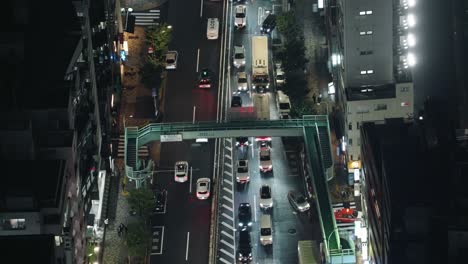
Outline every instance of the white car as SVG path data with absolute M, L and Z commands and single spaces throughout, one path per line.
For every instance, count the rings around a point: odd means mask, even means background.
M 271 192 L 271 188 L 269 185 L 265 184 L 260 187 L 259 196 L 260 196 L 259 203 L 260 208 L 264 209 L 268 209 L 273 207 L 273 201 Z
M 240 28 L 244 28 L 246 25 L 246 6 L 244 5 L 237 5 L 235 9 L 235 26 L 240 29 Z
M 176 51 L 168 51 L 166 54 L 166 58 L 165 63 L 166 61 L 166 67 L 165 65 L 166 70 L 174 70 L 177 68 L 178 52 Z
M 271 157 L 271 153 L 270 149 L 267 144 L 262 144 L 259 151 L 259 160 L 260 158 L 259 165 L 260 163 L 259 167 L 260 171 L 265 173 L 273 170 Z
M 186 161 L 177 161 L 175 164 L 175 169 L 174 178 L 176 182 L 180 182 L 181 183 L 186 182 L 188 179 L 188 162 Z
M 233 63 L 236 68 L 240 68 L 241 66 L 245 66 L 246 61 L 245 54 L 245 49 L 243 45 L 235 45 L 234 48 L 234 52 L 233 59 L 234 59 Z
M 238 160 L 237 163 L 237 168 L 236 181 L 239 183 L 245 183 L 249 182 L 250 178 L 248 168 L 248 160 Z
M 203 200 L 208 199 L 210 195 L 210 182 L 211 182 L 209 178 L 201 178 L 197 180 L 196 195 L 198 199 Z
M 283 86 L 286 82 L 285 78 L 285 74 L 282 68 L 282 67 L 281 63 L 276 63 L 276 71 L 275 75 L 276 85 L 279 87 Z
M 248 91 L 248 80 L 246 72 L 242 71 L 237 73 L 237 80 L 238 90 L 239 92 Z

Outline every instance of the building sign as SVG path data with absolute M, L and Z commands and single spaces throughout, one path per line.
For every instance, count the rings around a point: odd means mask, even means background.
M 181 134 L 171 134 L 167 135 L 160 135 L 160 141 L 163 142 L 179 142 L 183 141 L 182 136 Z

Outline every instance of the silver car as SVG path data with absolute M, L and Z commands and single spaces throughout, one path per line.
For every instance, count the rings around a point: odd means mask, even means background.
M 246 72 L 242 71 L 237 73 L 237 81 L 238 91 L 241 92 L 248 91 L 248 80 Z
M 285 75 L 284 71 L 283 71 L 281 63 L 276 63 L 275 67 L 276 67 L 275 77 L 276 83 L 277 86 L 279 87 L 283 86 L 286 82 Z
M 186 161 L 177 161 L 174 166 L 175 169 L 174 176 L 175 181 L 178 182 L 182 183 L 187 181 L 188 179 L 188 162 Z
M 166 70 L 174 70 L 177 68 L 178 52 L 176 51 L 168 51 L 166 54 L 166 61 L 165 59 L 166 67 L 165 65 Z
M 259 156 L 259 160 L 260 158 L 259 165 L 260 163 L 259 167 L 260 171 L 265 173 L 273 170 L 271 157 L 271 153 L 270 149 L 267 145 L 263 145 L 260 147 Z
M 295 210 L 300 212 L 304 212 L 310 209 L 310 205 L 302 194 L 296 191 L 291 190 L 291 191 L 288 192 L 288 199 L 290 203 Z
M 264 209 L 268 209 L 273 207 L 273 201 L 272 197 L 271 188 L 269 185 L 265 184 L 260 187 L 259 195 L 260 197 L 259 202 L 260 208 Z
M 246 6 L 244 5 L 237 5 L 235 9 L 235 26 L 238 28 L 242 28 L 246 26 Z
M 237 163 L 237 168 L 236 181 L 239 183 L 248 183 L 250 179 L 248 168 L 248 160 L 238 160 Z
M 208 199 L 210 195 L 210 184 L 211 182 L 209 178 L 201 178 L 197 180 L 196 195 L 198 199 L 203 200 Z
M 234 48 L 233 63 L 236 68 L 241 68 L 239 67 L 245 66 L 246 62 L 245 53 L 245 49 L 243 45 L 235 45 Z

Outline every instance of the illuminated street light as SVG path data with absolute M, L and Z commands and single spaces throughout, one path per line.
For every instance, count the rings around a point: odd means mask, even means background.
M 410 53 L 408 53 L 407 58 L 408 65 L 411 67 L 415 65 L 416 63 L 416 58 L 414 54 Z
M 409 33 L 407 37 L 407 42 L 409 46 L 410 47 L 414 47 L 416 44 L 416 39 L 414 35 L 415 34 Z
M 409 6 L 410 7 L 414 7 L 416 3 L 416 0 L 409 0 L 407 1 Z
M 407 22 L 409 27 L 414 27 L 416 24 L 416 16 L 415 18 L 414 14 L 410 14 L 412 13 L 408 14 L 407 18 Z

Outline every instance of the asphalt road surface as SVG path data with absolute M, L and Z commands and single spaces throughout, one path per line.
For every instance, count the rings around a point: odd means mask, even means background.
M 152 226 L 164 226 L 163 234 L 155 239 L 162 241 L 160 253 L 151 255 L 151 263 L 197 263 L 204 264 L 208 262 L 210 216 L 211 212 L 211 199 L 203 201 L 198 200 L 195 195 L 196 179 L 203 177 L 212 177 L 214 142 L 198 144 L 194 140 L 174 143 L 161 143 L 161 157 L 159 167 L 152 181 L 168 191 L 168 196 L 165 214 L 157 214 L 152 217 Z M 168 77 L 165 97 L 164 122 L 192 122 L 194 115 L 196 121 L 216 120 L 218 85 L 218 76 L 220 45 L 220 40 L 206 40 L 207 17 L 216 17 L 222 19 L 222 2 L 204 2 L 201 16 L 201 1 L 170 0 L 167 23 L 173 27 L 173 37 L 169 50 L 177 50 L 179 54 L 178 67 L 175 71 L 168 72 Z M 173 169 L 175 161 L 187 160 L 192 169 L 192 173 L 189 177 L 189 181 L 182 183 L 175 183 Z M 209 68 L 214 74 L 215 85 L 211 89 L 201 90 L 197 88 L 198 69 Z

